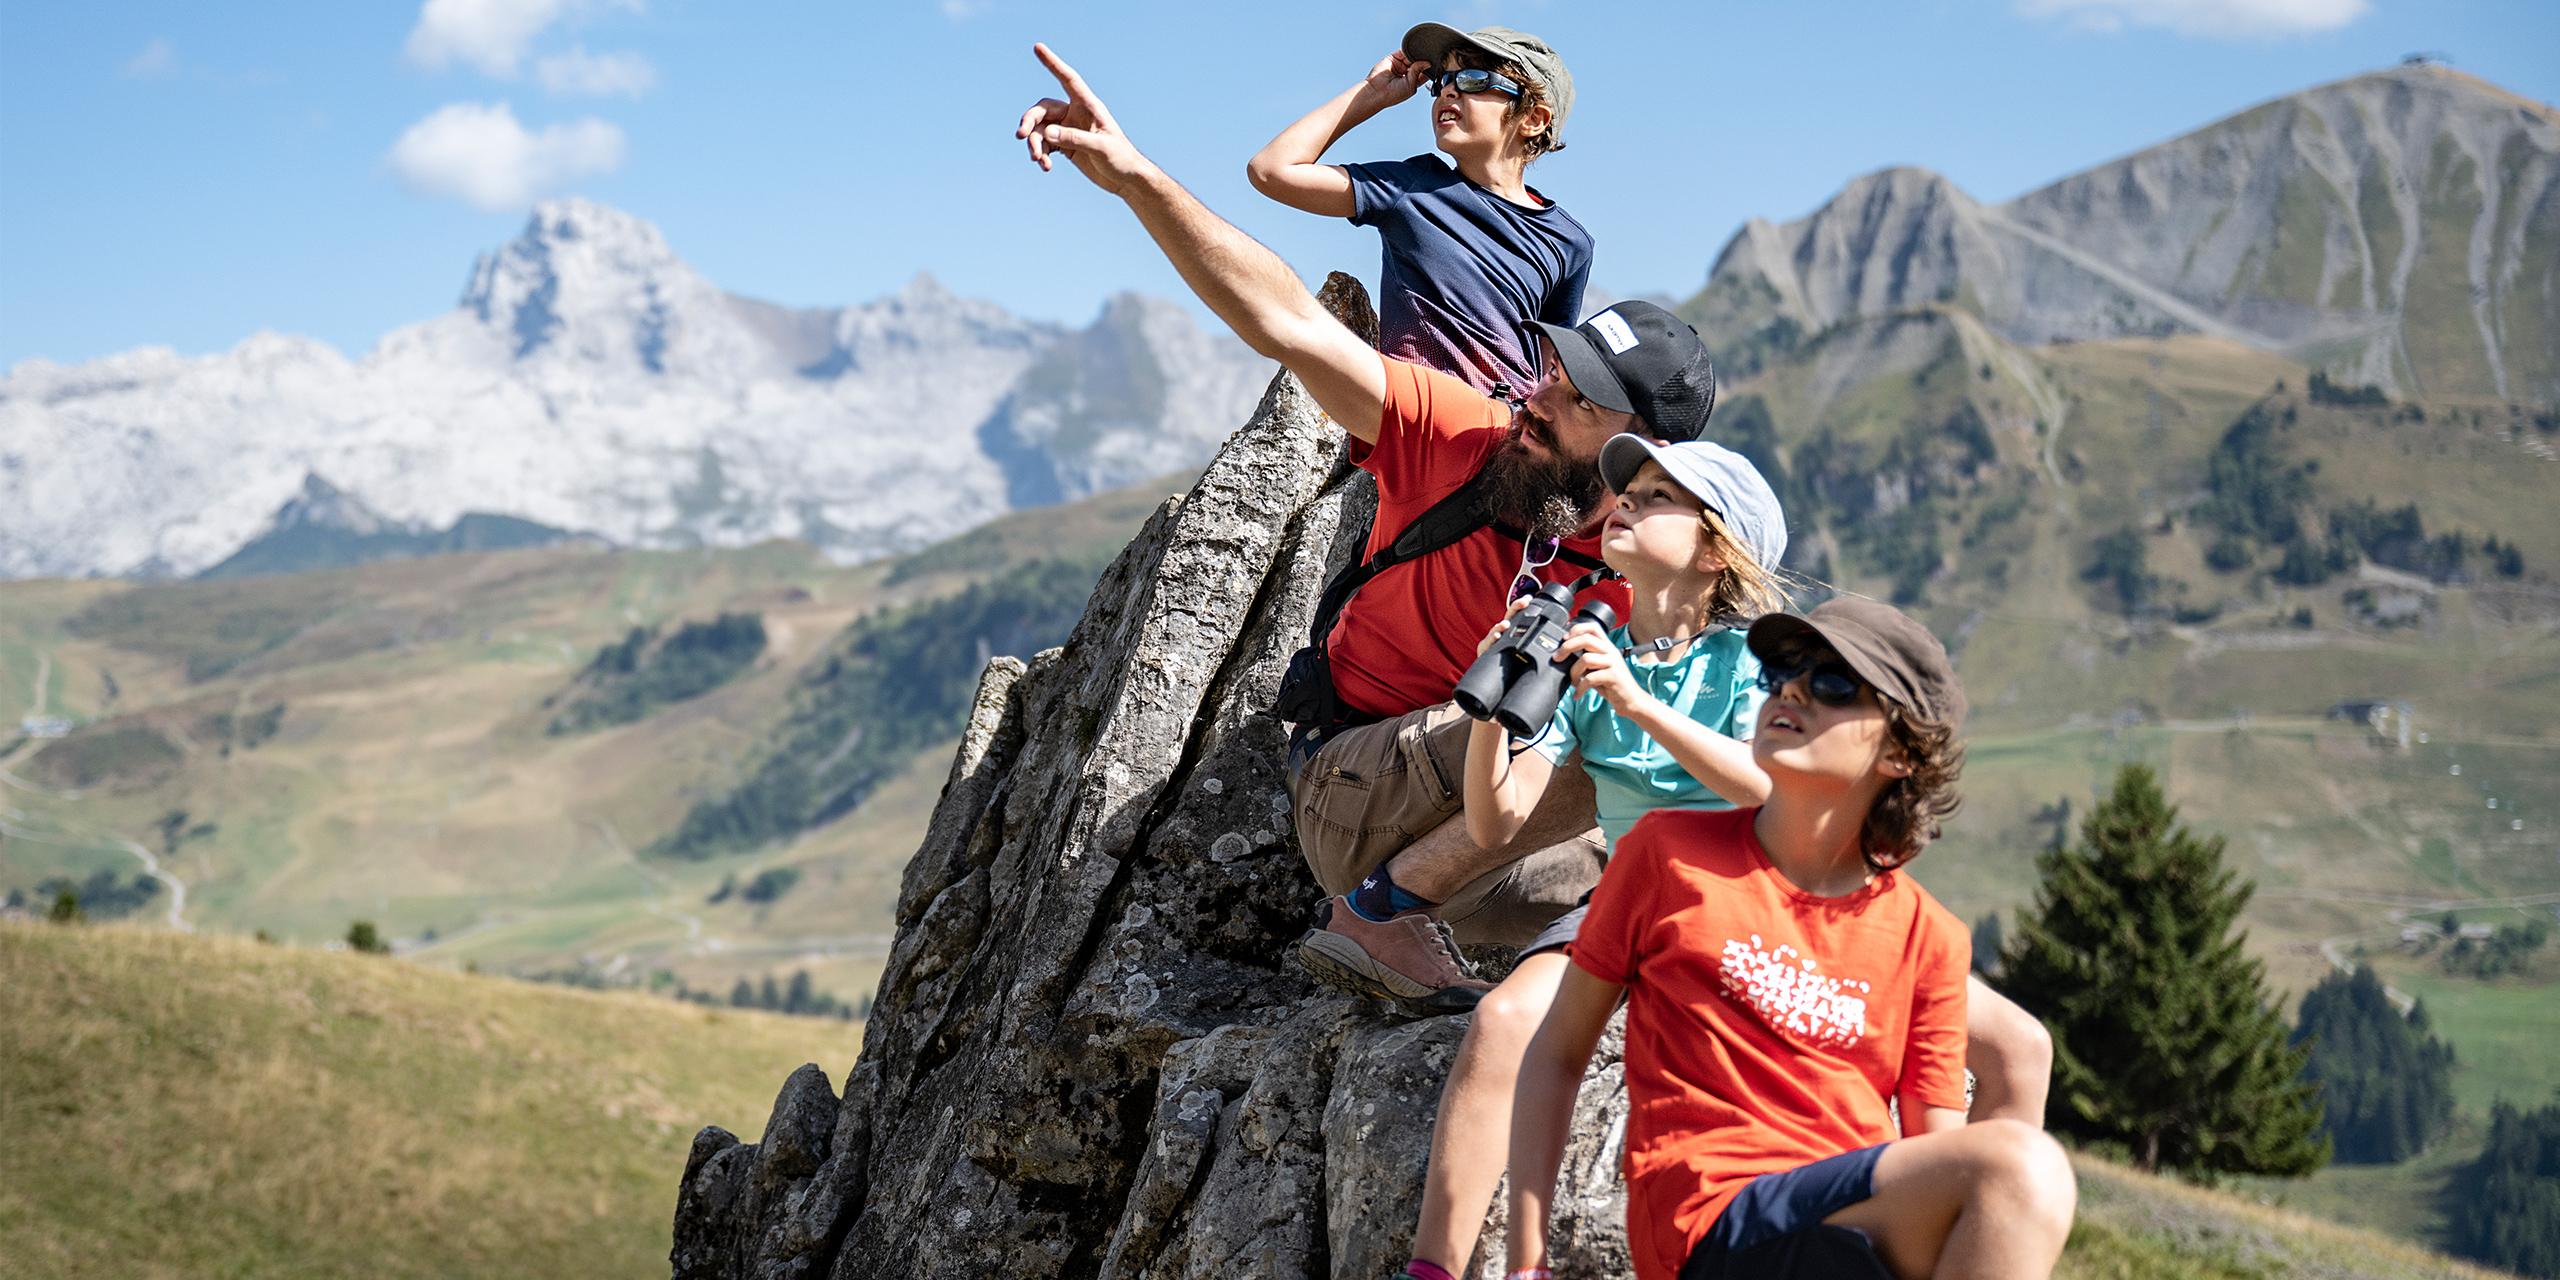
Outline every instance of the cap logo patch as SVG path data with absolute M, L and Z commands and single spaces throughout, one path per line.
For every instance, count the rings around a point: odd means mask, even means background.
M 1600 334 L 1613 355 L 1622 354 L 1638 345 L 1639 340 L 1625 320 L 1612 309 L 1601 312 L 1591 318 L 1589 325 Z

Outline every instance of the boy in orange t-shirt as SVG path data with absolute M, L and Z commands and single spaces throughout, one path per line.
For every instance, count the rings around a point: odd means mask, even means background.
M 1640 1280 L 1810 1277 L 2049 1276 L 2075 1210 L 2075 1181 L 2060 1147 L 2038 1129 L 2012 1120 L 1964 1124 L 1964 1035 L 1969 936 L 1957 920 L 1897 867 L 1916 855 L 1954 806 L 1964 698 L 1942 646 L 1913 619 L 1874 601 L 1842 597 L 1804 616 L 1767 615 L 1748 634 L 1769 692 L 1751 747 L 1773 790 L 1758 810 L 1652 812 L 1620 840 L 1571 952 L 1572 968 L 1525 1058 L 1517 1086 L 1511 1153 L 1510 1276 L 1542 1280 L 1548 1205 L 1575 1094 L 1592 1048 L 1622 995 L 1626 1002 L 1628 1240 Z M 1887 1098 L 1899 1102 L 1900 1141 L 1890 1123 Z

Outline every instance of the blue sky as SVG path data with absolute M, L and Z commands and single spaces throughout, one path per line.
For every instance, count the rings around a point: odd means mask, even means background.
M 919 271 L 1028 315 L 1081 323 L 1120 288 L 1177 296 L 1181 287 L 1119 207 L 1065 174 L 1041 176 L 1009 137 L 1013 120 L 1048 87 L 1027 46 L 1046 38 L 1086 73 L 1142 148 L 1311 277 L 1335 266 L 1375 275 L 1375 244 L 1364 232 L 1281 210 L 1245 187 L 1242 162 L 1274 132 L 1363 72 L 1413 21 L 1500 22 L 1542 33 L 1563 52 L 1581 87 L 1566 150 L 1531 176 L 1594 231 L 1599 288 L 1686 295 L 1744 218 L 1800 216 L 1857 174 L 1893 163 L 1929 166 L 1993 202 L 2289 91 L 2437 50 L 2467 71 L 2544 102 L 2560 100 L 2560 7 L 2547 0 L 1916 0 L 1815 4 L 1303 3 L 1287 6 L 924 0 L 892 5 L 684 0 L 430 0 L 233 4 L 0 0 L 0 369 L 32 356 L 75 361 L 145 344 L 220 351 L 261 328 L 312 335 L 359 354 L 386 332 L 451 307 L 475 255 L 515 234 L 539 194 L 583 193 L 656 222 L 679 252 L 722 288 L 796 305 L 844 305 L 888 293 Z M 1408 105 L 1351 135 L 1333 158 L 1401 157 L 1429 146 L 1421 107 Z

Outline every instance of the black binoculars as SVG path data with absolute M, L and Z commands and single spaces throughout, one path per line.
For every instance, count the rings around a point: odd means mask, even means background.
M 1523 601 L 1503 635 L 1468 668 L 1455 687 L 1454 700 L 1473 719 L 1497 721 L 1512 737 L 1525 740 L 1536 736 L 1549 722 L 1566 689 L 1572 663 L 1556 660 L 1556 651 L 1574 625 L 1588 620 L 1607 632 L 1618 623 L 1613 608 L 1597 600 L 1575 611 L 1574 594 L 1584 583 L 1549 583 Z

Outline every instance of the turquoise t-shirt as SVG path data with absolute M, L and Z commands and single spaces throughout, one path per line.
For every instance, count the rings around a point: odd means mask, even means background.
M 1611 849 L 1644 813 L 1660 808 L 1727 809 L 1735 806 L 1690 775 L 1663 746 L 1632 721 L 1623 719 L 1597 692 L 1568 692 L 1549 724 L 1530 745 L 1553 765 L 1578 749 L 1595 787 L 1599 822 Z M 1639 686 L 1676 711 L 1738 741 L 1750 740 L 1765 693 L 1759 688 L 1760 663 L 1748 650 L 1742 630 L 1723 627 L 1689 643 L 1673 660 L 1658 663 L 1630 656 L 1626 665 Z M 1609 635 L 1622 652 L 1634 644 L 1623 625 Z

